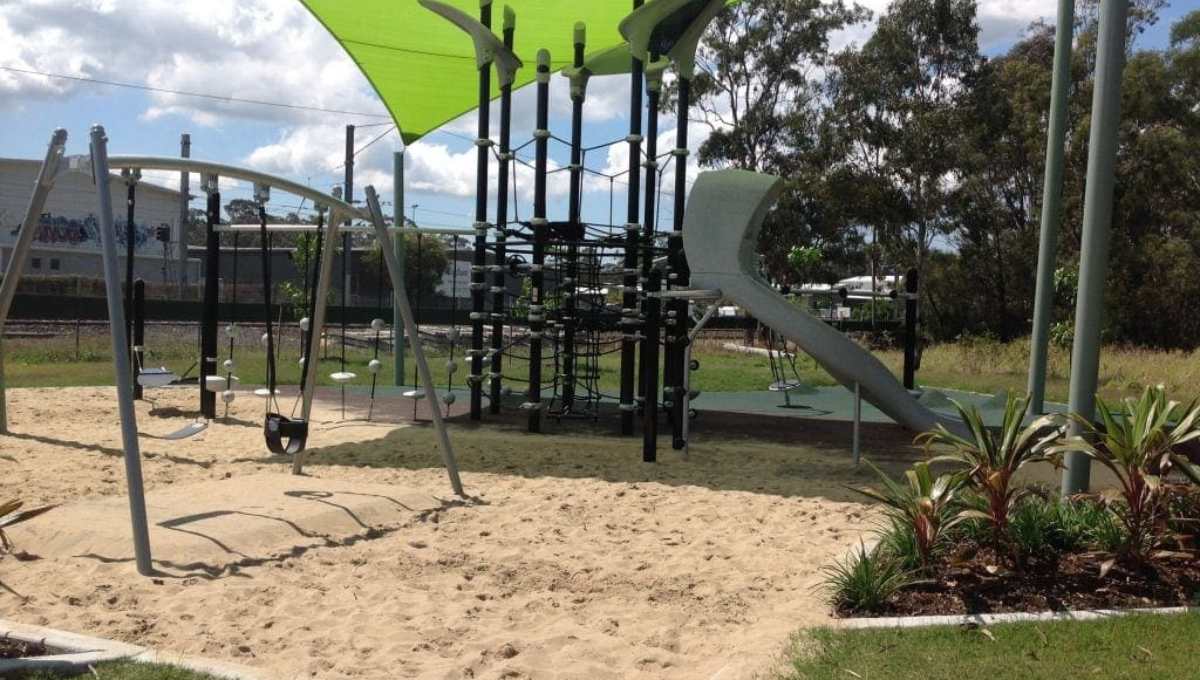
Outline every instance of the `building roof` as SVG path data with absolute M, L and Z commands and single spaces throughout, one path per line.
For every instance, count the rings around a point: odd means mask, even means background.
M 139 192 L 145 189 L 177 199 L 182 195 L 179 191 L 155 183 L 144 177 L 138 184 Z M 35 174 L 42 161 L 41 159 L 10 158 L 0 157 L 0 168 L 6 165 L 30 168 L 31 174 Z M 68 172 L 72 172 L 87 176 L 89 174 L 81 170 L 72 170 L 64 163 L 61 167 Z M 119 183 L 121 179 L 120 173 L 114 172 L 109 174 Z

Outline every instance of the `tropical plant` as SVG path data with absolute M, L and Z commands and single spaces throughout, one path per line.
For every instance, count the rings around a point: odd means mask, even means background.
M 1008 395 L 1000 429 L 994 430 L 987 428 L 977 406 L 964 407 L 960 402 L 951 400 L 967 430 L 967 436 L 956 434 L 939 423 L 934 430 L 917 435 L 916 442 L 929 450 L 936 446 L 949 447 L 949 452 L 931 459 L 930 463 L 952 463 L 963 470 L 967 484 L 986 501 L 982 509 L 967 508 L 959 516 L 983 519 L 991 525 L 993 545 L 999 552 L 1008 540 L 1010 514 L 1017 503 L 1029 491 L 1015 483 L 1015 475 L 1028 463 L 1047 461 L 1051 457 L 1046 453 L 1051 444 L 1060 437 L 1059 424 L 1061 419 L 1055 416 L 1043 416 L 1023 428 L 1029 400 Z
M 27 521 L 47 512 L 57 506 L 49 505 L 22 511 L 23 501 L 17 500 L 11 500 L 0 503 L 0 552 L 8 552 L 12 550 L 12 545 L 6 534 L 4 529 Z
M 869 551 L 861 542 L 858 549 L 835 563 L 823 568 L 824 577 L 823 584 L 830 592 L 830 602 L 836 609 L 860 612 L 879 612 L 896 592 L 915 582 L 912 572 L 906 570 L 899 560 L 878 546 Z
M 869 461 L 865 461 L 878 476 L 883 484 L 882 492 L 867 488 L 850 488 L 854 491 L 883 504 L 889 520 L 911 532 L 922 570 L 928 568 L 935 553 L 941 546 L 944 532 L 962 519 L 953 515 L 955 499 L 962 482 L 962 475 L 952 474 L 934 475 L 926 463 L 918 462 L 905 472 L 905 484 L 897 483 Z
M 1109 503 L 1110 507 L 1124 525 L 1127 535 L 1119 554 L 1140 564 L 1166 554 L 1160 548 L 1169 535 L 1169 495 L 1163 481 L 1176 466 L 1186 473 L 1195 471 L 1179 464 L 1174 449 L 1200 437 L 1200 406 L 1194 401 L 1187 406 L 1168 400 L 1162 387 L 1147 387 L 1138 399 L 1126 398 L 1122 410 L 1115 410 L 1102 399 L 1096 399 L 1100 424 L 1078 414 L 1070 414 L 1081 433 L 1051 448 L 1054 453 L 1074 451 L 1085 454 L 1111 471 L 1119 482 L 1121 503 Z

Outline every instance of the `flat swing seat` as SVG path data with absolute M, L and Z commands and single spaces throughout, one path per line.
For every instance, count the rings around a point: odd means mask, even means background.
M 816 392 L 810 386 L 802 382 L 796 381 L 778 381 L 771 384 L 767 389 L 772 392 L 797 393 L 810 394 Z
M 330 375 L 330 379 L 336 383 L 343 384 L 353 381 L 357 378 L 357 374 L 350 372 L 336 372 Z
M 206 430 L 208 426 L 207 421 L 194 421 L 181 429 L 161 437 L 161 439 L 168 440 L 181 440 L 193 437 Z
M 179 376 L 165 367 L 158 368 L 149 368 L 139 370 L 137 377 L 137 383 L 143 387 L 156 388 L 167 386 L 179 380 Z
M 259 388 L 254 391 L 254 395 L 260 397 L 265 398 L 273 395 L 278 396 L 281 392 L 277 389 L 273 391 L 273 392 L 267 388 Z
M 205 389 L 210 392 L 219 393 L 224 392 L 233 382 L 241 382 L 237 376 L 231 376 L 232 380 L 227 380 L 225 376 L 217 375 L 210 375 L 205 378 Z
M 408 390 L 402 393 L 402 396 L 406 398 L 419 400 L 427 398 L 426 397 L 425 391 L 417 389 L 418 390 Z

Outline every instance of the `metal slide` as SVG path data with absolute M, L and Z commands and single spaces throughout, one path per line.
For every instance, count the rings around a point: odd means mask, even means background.
M 685 251 L 691 270 L 692 288 L 719 290 L 722 296 L 744 308 L 757 319 L 796 344 L 813 358 L 837 380 L 851 390 L 858 384 L 865 399 L 898 423 L 915 431 L 927 431 L 940 421 L 953 429 L 958 421 L 931 411 L 919 403 L 878 359 L 832 327 L 798 308 L 774 290 L 758 273 L 757 241 L 762 222 L 783 189 L 783 181 L 778 177 L 739 170 L 723 170 L 701 174 L 690 192 L 683 233 Z

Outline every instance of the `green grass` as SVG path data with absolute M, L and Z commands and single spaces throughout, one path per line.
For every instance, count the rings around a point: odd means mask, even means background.
M 6 376 L 10 387 L 108 386 L 113 380 L 108 335 L 93 331 L 80 337 L 78 347 L 72 332 L 53 337 L 11 339 L 5 342 Z M 1007 391 L 1023 394 L 1027 386 L 1028 339 L 1003 344 L 977 339 L 933 346 L 925 350 L 918 380 L 921 384 L 992 394 Z M 1164 384 L 1169 394 L 1191 397 L 1200 385 L 1200 352 L 1163 352 L 1134 348 L 1107 347 L 1102 355 L 1099 394 L 1108 400 L 1137 395 L 1147 385 Z M 711 392 L 764 390 L 773 380 L 767 357 L 722 350 L 723 341 L 703 340 L 693 350 L 702 367 L 693 376 L 693 387 Z M 164 365 L 178 372 L 186 370 L 196 357 L 195 337 L 180 337 L 179 332 L 151 326 L 146 344 L 150 349 L 147 366 Z M 266 371 L 263 348 L 252 339 L 241 341 L 236 349 L 237 373 L 245 385 L 262 385 Z M 1053 347 L 1048 361 L 1047 398 L 1065 402 L 1068 390 L 1069 352 Z M 290 327 L 281 339 L 278 364 L 280 384 L 298 384 L 299 373 L 296 331 Z M 619 389 L 620 352 L 605 353 L 599 361 L 601 391 L 614 395 Z M 801 379 L 815 386 L 835 385 L 833 378 L 806 355 L 799 358 L 796 367 Z M 365 368 L 373 353 L 366 349 L 347 349 L 348 370 L 359 375 L 354 384 L 370 385 L 370 375 Z M 329 374 L 340 369 L 339 349 L 332 345 L 322 363 L 320 385 L 331 385 Z M 427 348 L 437 380 L 446 381 L 446 348 Z M 900 350 L 877 351 L 875 355 L 899 377 L 904 358 Z M 460 367 L 454 383 L 461 386 L 468 371 L 462 356 L 467 344 L 466 331 L 455 352 Z M 509 359 L 504 368 L 505 375 L 524 377 L 525 362 Z M 391 359 L 385 355 L 382 375 L 390 385 Z M 546 352 L 546 375 L 553 375 L 552 353 Z M 411 352 L 407 353 L 408 374 L 413 372 Z M 222 339 L 222 359 L 228 351 Z M 519 356 L 525 349 L 513 348 Z
M 1195 644 L 1200 637 L 1200 613 L 1177 616 L 1131 616 L 1098 621 L 1007 624 L 981 628 L 941 627 L 901 630 L 872 630 L 844 631 L 822 628 L 798 633 L 788 671 L 779 676 L 788 680 L 885 680 L 963 680 L 1005 678 L 1028 680 L 1079 678 L 1180 680 L 1196 678 Z
M 129 662 L 110 662 L 96 665 L 94 674 L 89 671 L 73 675 L 66 675 L 45 671 L 34 672 L 13 676 L 14 680 L 59 680 L 63 678 L 98 678 L 102 680 L 216 680 L 215 676 L 186 670 L 166 665 Z

